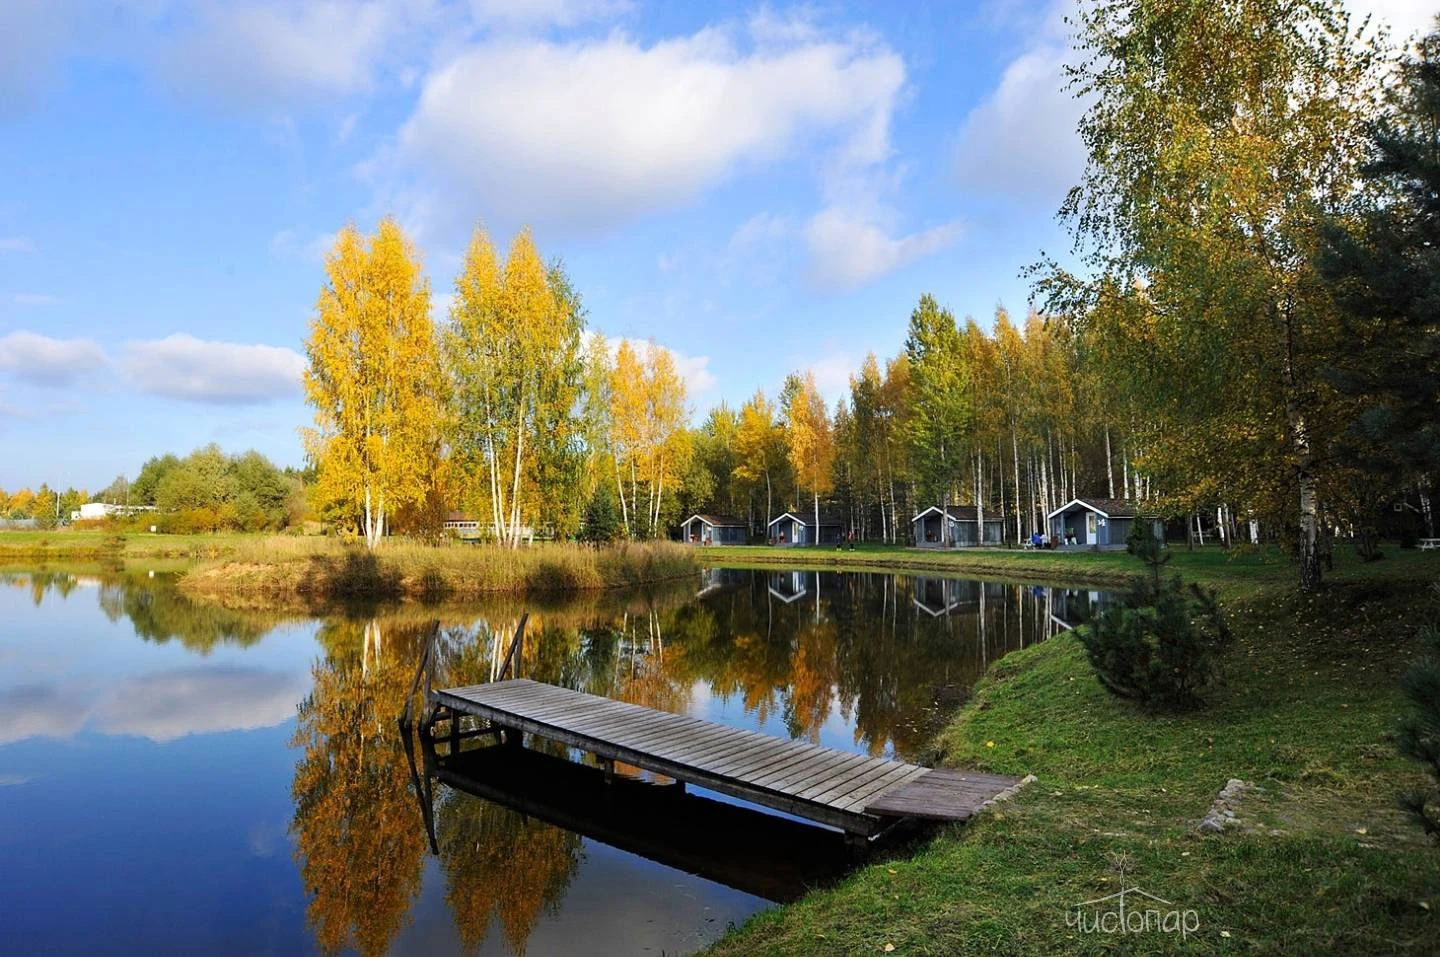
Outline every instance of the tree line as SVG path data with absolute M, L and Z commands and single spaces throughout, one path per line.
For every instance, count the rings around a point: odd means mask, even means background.
M 1067 323 L 1081 355 L 1099 370 L 1108 407 L 1135 410 L 1145 434 L 1139 461 L 1179 509 L 1215 502 L 1273 522 L 1298 557 L 1303 588 L 1318 587 L 1336 530 L 1352 534 L 1363 557 L 1377 557 L 1376 539 L 1388 513 L 1415 513 L 1434 535 L 1430 496 L 1440 456 L 1435 233 L 1440 225 L 1440 38 L 1433 34 L 1397 56 L 1384 35 L 1325 0 L 1232 0 L 1200 4 L 1179 0 L 1125 0 L 1087 6 L 1079 13 L 1072 88 L 1091 102 L 1079 128 L 1088 153 L 1087 170 L 1060 212 L 1074 235 L 1083 273 L 1042 262 L 1036 276 L 1049 311 Z
M 417 252 L 392 219 L 367 238 L 350 226 L 338 236 L 310 336 L 307 391 L 318 415 L 307 441 L 330 512 L 376 544 L 389 524 L 432 528 L 447 507 L 463 507 L 509 545 L 538 528 L 593 538 L 662 536 L 695 510 L 743 516 L 757 537 L 780 510 L 837 510 L 861 538 L 905 540 L 912 514 L 932 503 L 1003 516 L 1007 538 L 1019 541 L 1072 496 L 1144 499 L 1153 512 L 1219 527 L 1228 543 L 1252 520 L 1293 548 L 1305 587 L 1317 586 L 1335 534 L 1350 535 L 1368 558 L 1389 513 L 1408 510 L 1433 535 L 1430 495 L 1440 454 L 1437 424 L 1436 232 L 1440 230 L 1440 39 L 1432 35 L 1398 57 L 1375 30 L 1326 0 L 1122 0 L 1084 6 L 1077 18 L 1071 89 L 1089 103 L 1079 128 L 1089 162 L 1060 212 L 1074 239 L 1078 269 L 1045 258 L 1032 269 L 1040 311 L 1018 325 L 1001 309 L 989 331 L 923 295 L 912 313 L 904 349 L 886 361 L 870 356 L 832 408 L 805 370 L 791 375 L 774 398 L 759 391 L 736 410 L 722 404 L 689 429 L 685 389 L 667 352 L 586 335 L 583 303 L 558 262 L 545 263 L 523 230 L 502 260 L 482 229 L 474 234 L 446 316 L 437 326 Z
M 306 388 L 317 419 L 305 440 L 317 466 L 318 500 L 332 520 L 350 527 L 373 547 L 391 529 L 434 530 L 452 508 L 481 524 L 495 540 L 513 546 L 540 527 L 560 538 L 665 538 L 687 514 L 710 511 L 744 518 L 758 539 L 771 518 L 783 511 L 843 512 L 845 525 L 862 538 L 898 541 L 909 535 L 911 513 L 929 503 L 963 504 L 1004 518 L 1015 541 L 1043 526 L 1045 515 L 1084 489 L 1148 498 L 1153 492 L 1137 465 L 1131 425 L 1104 412 L 1067 328 L 1032 313 L 1020 327 L 998 309 L 993 334 L 923 296 L 912 314 L 905 349 L 883 365 L 872 354 L 832 409 L 809 371 L 791 373 L 773 400 L 761 390 L 735 410 L 722 402 L 692 429 L 685 385 L 667 349 L 586 334 L 583 304 L 560 263 L 543 261 L 527 229 L 516 236 L 503 259 L 483 229 L 474 232 L 445 318 L 437 324 L 418 251 L 390 218 L 369 237 L 347 226 L 326 261 L 327 278 L 309 334 Z

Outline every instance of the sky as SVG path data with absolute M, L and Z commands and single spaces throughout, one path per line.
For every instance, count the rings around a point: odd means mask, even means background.
M 1023 315 L 1030 297 L 1026 266 L 1070 248 L 1054 212 L 1084 166 L 1074 127 L 1082 108 L 1064 87 L 1070 0 L 781 4 L 612 0 L 0 0 L 0 489 L 49 484 L 97 489 L 154 455 L 217 442 L 229 452 L 255 448 L 282 465 L 302 463 L 299 429 L 312 421 L 300 389 L 305 335 L 322 282 L 326 245 L 347 221 L 366 230 L 393 214 L 420 248 L 441 322 L 466 241 L 479 222 L 502 244 L 528 224 L 544 256 L 562 259 L 587 308 L 589 327 L 613 339 L 652 340 L 676 354 L 697 423 L 718 402 L 737 405 L 760 387 L 773 395 L 788 372 L 808 368 L 833 402 L 868 352 L 889 357 L 901 348 L 910 311 L 923 292 L 988 328 L 998 304 Z M 1351 11 L 1383 21 L 1398 38 L 1425 26 L 1440 0 L 1349 0 Z

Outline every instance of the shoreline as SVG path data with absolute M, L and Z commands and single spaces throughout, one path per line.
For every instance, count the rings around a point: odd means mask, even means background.
M 1414 625 L 1438 613 L 1430 585 L 1440 576 L 1440 560 L 1426 553 L 1393 551 L 1370 565 L 1340 554 L 1325 591 L 1314 597 L 1297 593 L 1293 565 L 1261 552 L 1231 558 L 1213 549 L 1176 552 L 1168 571 L 1217 591 L 1237 639 L 1225 661 L 1226 679 L 1204 710 L 1181 714 L 1150 714 L 1102 690 L 1077 639 L 1065 633 L 997 660 L 937 736 L 940 766 L 1039 778 L 1012 801 L 963 825 L 941 826 L 924 838 L 883 849 L 837 884 L 757 914 L 705 950 L 707 954 L 978 953 L 1036 954 L 1102 951 L 1123 943 L 1128 953 L 1171 953 L 1178 942 L 1162 932 L 1086 941 L 1066 919 L 1076 906 L 1136 886 L 1198 914 L 1199 928 L 1183 943 L 1198 954 L 1255 951 L 1430 953 L 1440 933 L 1431 909 L 1440 899 L 1440 850 L 1396 807 L 1395 794 L 1426 779 L 1423 767 L 1398 755 L 1392 740 L 1395 721 L 1406 707 L 1397 680 L 1417 648 Z M 1022 561 L 1054 578 L 1056 561 L 1091 565 L 1066 578 L 1108 579 L 1120 563 L 1140 564 L 1123 553 L 1037 555 L 995 564 L 1013 577 Z M 1197 827 L 1231 777 L 1251 783 L 1234 825 L 1208 836 Z M 991 563 L 978 555 L 936 556 L 926 570 L 977 571 Z M 1404 907 L 1375 908 L 1376 900 L 1405 901 Z M 777 563 L 735 555 L 758 567 Z
M 1117 560 L 1098 567 L 1088 563 L 1098 556 L 1088 553 L 1037 553 L 1014 549 L 971 548 L 940 552 L 905 546 L 884 546 L 867 544 L 848 552 L 825 547 L 713 546 L 699 550 L 701 564 L 709 567 L 751 569 L 774 567 L 811 571 L 900 572 L 930 572 L 952 577 L 969 575 L 1026 584 L 1055 585 L 1091 585 L 1107 588 L 1126 587 L 1138 571 Z M 1096 553 L 1100 556 L 1130 559 L 1122 553 Z

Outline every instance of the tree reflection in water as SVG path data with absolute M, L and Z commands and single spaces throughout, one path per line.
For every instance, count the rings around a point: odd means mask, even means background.
M 323 624 L 318 637 L 328 653 L 314 663 L 312 692 L 300 705 L 292 746 L 302 749 L 292 785 L 295 808 L 292 828 L 302 880 L 310 899 L 306 913 L 321 950 L 332 954 L 349 945 L 365 955 L 382 954 L 405 923 L 420 886 L 426 843 L 418 826 L 408 767 L 395 727 L 421 645 L 434 627 L 430 623 L 386 624 L 374 619 L 367 621 L 340 620 Z
M 427 843 L 396 725 L 422 649 L 439 619 L 434 682 L 440 687 L 494 680 L 522 612 L 532 611 L 516 670 L 525 677 L 667 711 L 704 711 L 694 691 L 741 706 L 745 723 L 813 741 L 846 726 L 860 750 L 923 762 L 932 737 L 996 657 L 1049 636 L 1061 619 L 1096 596 L 1026 586 L 860 573 L 710 572 L 699 597 L 692 588 L 576 597 L 570 601 L 504 599 L 464 606 L 392 608 L 323 621 L 317 635 L 323 654 L 313 663 L 313 689 L 297 710 L 293 833 L 314 936 L 323 951 L 384 952 L 407 922 L 421 885 Z M 446 896 L 462 943 L 473 950 L 497 924 L 509 949 L 520 954 L 543 915 L 557 908 L 582 861 L 581 837 L 444 788 L 434 815 Z M 97 584 L 100 608 L 114 620 L 127 617 L 147 641 L 175 641 L 203 654 L 221 644 L 249 646 L 288 617 L 280 613 L 233 611 L 189 600 L 165 580 L 122 571 L 83 576 L 61 573 L 0 574 L 0 582 L 65 601 L 79 585 Z
M 527 942 L 542 913 L 554 912 L 580 865 L 582 840 L 580 836 L 495 804 L 447 789 L 438 812 L 437 835 L 441 863 L 446 879 L 446 895 L 462 945 L 470 952 L 479 948 L 493 922 L 497 920 L 509 949 L 518 956 L 525 953 Z

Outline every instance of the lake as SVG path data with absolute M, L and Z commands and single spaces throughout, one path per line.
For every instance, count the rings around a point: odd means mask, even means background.
M 322 620 L 273 610 L 231 611 L 190 601 L 165 573 L 129 569 L 0 573 L 0 919 L 7 953 L 243 954 L 354 953 L 587 954 L 682 953 L 698 949 L 755 912 L 843 869 L 837 835 L 694 789 L 678 800 L 639 773 L 597 790 L 592 773 L 551 748 L 474 767 L 473 782 L 451 786 L 412 770 L 396 724 L 424 646 L 432 641 L 436 683 L 475 684 L 494 675 L 522 612 L 531 613 L 518 669 L 524 677 L 776 735 L 924 764 L 930 741 L 993 660 L 1052 635 L 1096 597 L 1093 593 L 998 583 L 867 573 L 707 570 L 694 581 L 628 594 L 588 595 L 571 600 L 358 608 Z

